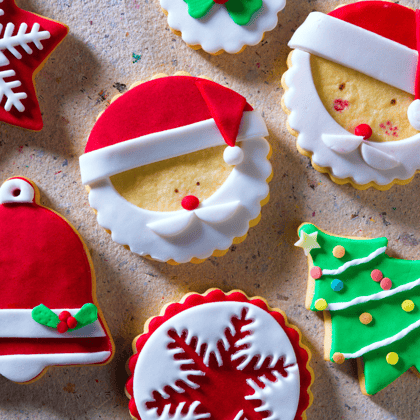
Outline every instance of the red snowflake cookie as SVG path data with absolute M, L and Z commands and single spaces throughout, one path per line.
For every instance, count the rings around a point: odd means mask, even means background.
M 203 295 L 190 293 L 179 303 L 174 303 L 166 307 L 161 316 L 153 317 L 147 325 L 148 331 L 136 338 L 134 344 L 136 353 L 130 358 L 129 367 L 131 375 L 125 387 L 130 399 L 129 407 L 131 415 L 136 419 L 147 420 L 192 420 L 208 418 L 214 420 L 243 420 L 306 419 L 305 412 L 312 402 L 312 395 L 309 390 L 313 373 L 308 364 L 310 356 L 308 349 L 300 343 L 300 331 L 288 324 L 285 315 L 278 310 L 273 310 L 260 298 L 248 299 L 244 293 L 237 291 L 226 294 L 219 290 L 211 290 Z

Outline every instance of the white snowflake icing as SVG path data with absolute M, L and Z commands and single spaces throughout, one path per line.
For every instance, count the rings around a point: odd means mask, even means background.
M 27 32 L 28 26 L 25 22 L 21 23 L 16 34 L 14 36 L 15 25 L 9 21 L 6 26 L 3 34 L 0 40 L 0 67 L 5 67 L 11 63 L 4 53 L 7 51 L 13 55 L 16 59 L 22 59 L 22 55 L 15 47 L 21 47 L 29 56 L 33 51 L 29 44 L 33 44 L 39 50 L 44 49 L 41 41 L 50 38 L 51 34 L 47 31 L 40 31 L 40 24 L 34 23 L 30 32 Z M 15 92 L 12 90 L 22 85 L 21 81 L 12 77 L 16 76 L 16 72 L 12 69 L 8 70 L 0 71 L 0 102 L 4 96 L 7 98 L 4 109 L 9 112 L 13 106 L 21 113 L 26 109 L 20 100 L 27 98 L 26 92 Z M 3 25 L 0 23 L 0 35 L 3 31 Z M 0 16 L 5 12 L 0 8 Z M 14 79 L 8 81 L 4 80 L 11 77 Z
M 4 15 L 4 10 L 2 9 L 0 9 L 0 16 Z M 4 0 L 0 0 L 0 3 L 3 3 Z

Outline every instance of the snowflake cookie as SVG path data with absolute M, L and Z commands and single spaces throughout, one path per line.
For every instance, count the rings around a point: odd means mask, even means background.
M 392 258 L 385 254 L 388 242 L 386 238 L 367 239 L 361 238 L 349 238 L 330 235 L 308 222 L 298 227 L 299 240 L 295 245 L 303 249 L 308 258 L 309 272 L 306 307 L 313 311 L 324 311 L 325 333 L 325 360 L 341 363 L 348 359 L 358 359 L 359 380 L 363 394 L 372 395 L 383 389 L 412 367 L 418 375 L 420 368 L 420 313 L 420 261 L 407 260 Z
M 17 7 L 14 0 L 1 0 L 0 5 L 0 121 L 16 126 L 31 130 L 38 131 L 42 129 L 43 125 L 41 113 L 37 98 L 33 79 L 53 51 L 68 33 L 68 29 L 65 25 L 23 10 Z
M 128 247 L 136 254 L 171 263 L 200 262 L 212 255 L 222 256 L 232 244 L 243 241 L 249 228 L 258 223 L 262 205 L 268 201 L 268 181 L 271 176 L 271 166 L 268 160 L 270 146 L 264 137 L 268 135 L 264 120 L 247 102 L 245 98 L 232 90 L 206 79 L 184 75 L 160 77 L 137 85 L 113 101 L 97 121 L 90 134 L 84 154 L 80 157 L 82 183 L 90 187 L 89 203 L 97 212 L 99 225 L 112 232 L 113 240 Z
M 280 310 L 270 308 L 262 298 L 256 297 L 249 299 L 242 291 L 233 291 L 227 294 L 213 288 L 203 295 L 194 293 L 188 294 L 178 303 L 174 303 L 165 307 L 160 316 L 152 318 L 146 323 L 145 332 L 133 341 L 134 355 L 130 358 L 129 367 L 132 374 L 125 387 L 130 400 L 129 407 L 132 418 L 144 420 L 196 420 L 209 418 L 215 420 L 243 420 L 247 419 L 264 420 L 291 420 L 306 419 L 305 412 L 312 402 L 312 395 L 309 389 L 314 375 L 309 365 L 310 352 L 300 341 L 300 331 L 288 323 L 284 314 Z
M 113 354 L 113 343 L 95 297 L 95 276 L 91 259 L 87 249 L 76 230 L 60 215 L 40 205 L 40 192 L 33 182 L 23 177 L 13 177 L 4 182 L 0 189 L 0 276 L 1 282 L 0 305 L 0 374 L 14 382 L 28 383 L 40 378 L 48 366 L 105 364 L 110 360 Z
M 246 45 L 256 45 L 262 40 L 264 33 L 275 28 L 278 21 L 278 14 L 285 6 L 287 0 L 205 0 L 201 1 L 193 0 L 160 0 L 161 6 L 168 18 L 168 23 L 173 32 L 180 36 L 193 49 L 202 49 L 211 54 L 217 54 L 225 51 L 229 53 L 237 53 L 242 51 Z
M 385 1 L 361 1 L 340 7 L 326 15 L 319 12 L 310 13 L 304 23 L 298 28 L 289 42 L 289 46 L 294 49 L 288 59 L 289 70 L 285 74 L 282 81 L 286 92 L 281 103 L 288 114 L 288 128 L 297 138 L 297 148 L 303 154 L 311 158 L 313 166 L 319 171 L 328 173 L 334 182 L 341 184 L 348 183 L 359 189 L 373 187 L 382 190 L 390 188 L 394 183 L 406 185 L 420 168 L 420 156 L 417 151 L 420 146 L 420 71 L 418 50 L 420 43 L 420 12 L 398 4 Z

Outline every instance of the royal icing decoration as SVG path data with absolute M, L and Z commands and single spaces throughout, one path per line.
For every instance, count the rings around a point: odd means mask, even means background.
M 90 260 L 84 245 L 77 233 L 66 220 L 54 212 L 38 204 L 39 192 L 28 179 L 16 177 L 8 180 L 0 187 L 0 258 L 1 262 L 0 267 L 2 282 L 0 298 L 0 374 L 11 380 L 18 382 L 28 382 L 38 378 L 47 366 L 60 365 L 103 364 L 110 360 L 113 352 L 113 345 L 103 318 L 98 312 L 94 297 L 94 275 Z
M 409 122 L 416 130 L 420 130 L 420 72 L 418 48 L 420 42 L 417 38 L 420 33 L 420 16 L 419 12 L 398 4 L 391 4 L 381 1 L 363 1 L 340 7 L 327 15 L 319 12 L 312 12 L 301 26 L 297 29 L 289 43 L 290 47 L 294 49 L 291 59 L 292 67 L 285 73 L 284 82 L 288 89 L 284 96 L 284 106 L 290 111 L 289 122 L 291 129 L 299 133 L 297 142 L 300 150 L 310 155 L 314 164 L 321 168 L 328 168 L 331 176 L 340 180 L 349 179 L 359 186 L 374 185 L 382 187 L 392 184 L 396 180 L 405 181 L 413 177 L 416 171 L 420 169 L 420 159 L 416 151 L 420 145 L 420 133 L 400 141 L 377 142 L 369 140 L 373 130 L 380 130 L 380 127 L 371 127 L 367 124 L 361 124 L 351 133 L 335 121 L 325 108 L 318 95 L 312 76 L 310 60 L 311 54 L 360 72 L 375 79 L 414 95 L 414 100 L 408 108 L 407 114 Z M 311 103 L 311 112 L 306 106 Z
M 161 7 L 167 12 L 169 25 L 173 30 L 181 32 L 182 38 L 188 45 L 199 46 L 207 52 L 213 54 L 223 51 L 230 53 L 236 53 L 241 51 L 245 45 L 256 45 L 262 40 L 264 33 L 275 28 L 278 21 L 277 15 L 285 6 L 287 0 L 231 0 L 227 2 L 222 0 L 207 0 L 203 1 L 189 0 L 160 0 Z
M 329 235 L 311 224 L 303 224 L 299 229 L 299 237 L 317 232 L 323 247 L 309 251 L 309 265 L 321 269 L 321 275 L 315 279 L 310 272 L 307 300 L 308 309 L 319 311 L 329 310 L 329 316 L 325 318 L 332 333 L 331 340 L 327 349 L 330 360 L 341 363 L 346 359 L 363 357 L 363 371 L 358 373 L 363 379 L 361 385 L 364 393 L 375 394 L 392 382 L 412 366 L 420 368 L 417 363 L 420 341 L 419 334 L 420 320 L 415 307 L 420 304 L 419 293 L 420 282 L 419 275 L 420 262 L 391 258 L 384 253 L 387 243 L 387 238 L 371 239 L 352 239 Z M 339 261 L 330 254 L 333 248 L 339 245 L 346 249 L 345 256 Z M 342 282 L 344 286 L 342 290 L 338 292 L 331 287 L 332 275 Z M 392 358 L 395 363 L 389 363 L 387 355 L 391 353 L 398 354 L 398 359 Z
M 227 249 L 236 237 L 241 237 L 247 233 L 250 221 L 259 216 L 262 200 L 268 196 L 267 180 L 271 173 L 271 167 L 267 159 L 270 147 L 264 137 L 268 135 L 266 126 L 260 115 L 236 92 L 207 80 L 186 76 L 173 76 L 153 80 L 137 86 L 112 103 L 98 120 L 89 137 L 85 152 L 80 158 L 82 182 L 90 187 L 89 203 L 97 212 L 100 225 L 111 231 L 113 240 L 130 247 L 133 252 L 162 261 L 188 262 L 193 258 L 205 259 L 217 249 Z M 232 171 L 225 182 L 213 195 L 201 202 L 197 197 L 189 195 L 182 198 L 180 210 L 163 212 L 146 210 L 131 204 L 118 193 L 110 181 L 111 176 L 135 168 L 220 145 L 226 146 L 224 160 L 232 166 Z
M 68 33 L 68 28 L 64 25 L 23 10 L 17 7 L 14 0 L 5 0 L 1 2 L 0 25 L 0 121 L 31 130 L 39 131 L 43 126 L 41 113 L 37 99 L 33 80 L 34 76 L 48 57 Z
M 299 342 L 297 331 L 285 324 L 285 319 L 279 312 L 270 310 L 261 299 L 248 300 L 240 291 L 227 295 L 217 289 L 204 296 L 194 294 L 188 297 L 184 303 L 170 305 L 162 316 L 152 319 L 149 331 L 135 340 L 136 353 L 130 360 L 129 366 L 132 374 L 126 386 L 130 399 L 130 411 L 133 418 L 145 420 L 191 420 L 208 418 L 219 419 L 293 420 L 302 418 L 310 403 L 309 386 L 311 382 L 311 374 L 307 367 L 308 355 Z

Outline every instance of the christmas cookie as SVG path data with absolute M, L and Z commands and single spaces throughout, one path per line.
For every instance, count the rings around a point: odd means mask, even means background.
M 277 15 L 285 6 L 287 0 L 204 0 L 200 1 L 194 0 L 160 0 L 161 7 L 168 17 L 168 23 L 173 32 L 178 35 L 193 49 L 202 49 L 211 54 L 217 54 L 225 51 L 229 53 L 237 53 L 242 51 L 246 45 L 257 45 L 262 39 L 265 32 L 274 29 L 278 21 Z
M 113 343 L 95 297 L 95 277 L 91 260 L 87 249 L 77 232 L 63 217 L 39 204 L 40 199 L 39 190 L 33 182 L 25 178 L 15 177 L 7 180 L 0 188 L 0 276 L 1 282 L 0 305 L 0 374 L 15 382 L 27 383 L 39 378 L 49 366 L 105 364 L 111 359 L 113 352 Z
M 243 241 L 249 228 L 258 222 L 262 205 L 268 201 L 268 179 L 272 173 L 268 157 L 270 147 L 264 136 L 269 135 L 261 115 L 251 107 L 241 95 L 212 81 L 184 75 L 162 77 L 137 85 L 116 99 L 98 119 L 89 137 L 84 155 L 80 157 L 82 182 L 90 188 L 89 203 L 97 212 L 99 224 L 112 232 L 113 240 L 130 248 L 133 252 L 169 263 L 199 262 L 212 255 L 223 255 L 232 243 Z
M 309 279 L 306 304 L 307 308 L 313 311 L 324 311 L 325 331 L 325 359 L 339 364 L 348 359 L 358 359 L 359 377 L 362 393 L 370 395 L 376 393 L 384 388 L 413 366 L 416 371 L 420 368 L 420 317 L 418 308 L 420 307 L 420 262 L 393 258 L 386 255 L 387 238 L 372 239 L 346 238 L 327 234 L 311 224 L 305 222 L 298 230 L 300 239 L 295 245 L 302 248 L 308 257 L 309 269 Z
M 130 399 L 129 408 L 133 419 L 150 420 L 175 419 L 195 420 L 209 418 L 216 420 L 232 419 L 239 420 L 251 419 L 258 420 L 291 420 L 306 419 L 305 412 L 312 402 L 312 395 L 309 389 L 313 378 L 313 372 L 309 366 L 310 352 L 301 342 L 299 330 L 288 323 L 285 314 L 277 309 L 271 309 L 261 297 L 248 298 L 242 291 L 233 291 L 227 294 L 214 288 L 203 295 L 192 293 L 185 296 L 180 302 L 167 305 L 158 316 L 147 320 L 144 333 L 136 338 L 133 343 L 134 356 L 129 360 L 130 378 L 126 385 L 126 393 Z
M 30 130 L 39 131 L 43 126 L 42 117 L 35 90 L 34 78 L 49 56 L 68 33 L 68 29 L 65 25 L 23 10 L 17 7 L 14 0 L 1 0 L 0 5 L 0 121 Z
M 389 189 L 394 183 L 407 184 L 420 168 L 420 155 L 416 152 L 420 146 L 420 69 L 418 64 L 420 39 L 420 12 L 395 3 L 384 1 L 362 1 L 339 7 L 327 15 L 317 12 L 311 13 L 303 24 L 297 29 L 289 43 L 294 50 L 288 60 L 289 69 L 283 77 L 283 85 L 286 91 L 282 101 L 283 108 L 289 114 L 288 123 L 289 129 L 297 138 L 298 151 L 311 158 L 314 168 L 329 175 L 338 184 L 350 183 L 356 188 L 365 189 L 371 186 L 381 190 Z

